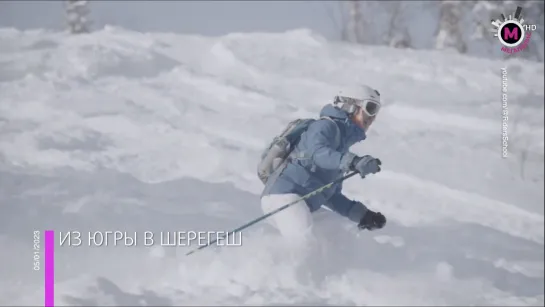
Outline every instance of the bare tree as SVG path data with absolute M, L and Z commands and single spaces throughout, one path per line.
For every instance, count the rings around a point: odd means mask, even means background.
M 461 1 L 443 0 L 440 4 L 440 8 L 439 25 L 436 33 L 435 46 L 436 49 L 445 50 L 453 50 L 462 53 L 467 53 L 467 45 L 460 27 L 460 21 L 463 11 L 463 4 Z
M 88 18 L 90 11 L 88 7 L 88 1 L 84 0 L 64 0 L 66 15 L 68 26 L 70 33 L 75 34 L 87 33 L 90 32 L 90 21 Z

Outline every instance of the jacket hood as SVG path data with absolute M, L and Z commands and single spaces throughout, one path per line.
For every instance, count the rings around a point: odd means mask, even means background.
M 353 123 L 349 116 L 347 112 L 333 105 L 329 104 L 323 107 L 320 113 L 320 117 L 329 117 L 336 120 L 342 124 L 350 145 L 366 139 L 366 134 L 365 130 Z

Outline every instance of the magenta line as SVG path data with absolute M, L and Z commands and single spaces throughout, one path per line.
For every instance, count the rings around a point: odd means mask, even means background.
M 54 258 L 55 238 L 53 230 L 45 230 L 45 262 L 44 266 L 45 276 L 45 306 L 47 307 L 54 306 Z

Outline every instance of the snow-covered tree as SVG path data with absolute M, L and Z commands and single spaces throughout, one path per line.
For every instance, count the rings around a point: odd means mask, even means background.
M 90 21 L 88 17 L 90 12 L 88 5 L 88 1 L 84 0 L 64 0 L 66 15 L 68 26 L 70 33 L 75 34 L 86 33 L 90 32 Z
M 357 43 L 364 43 L 363 33 L 365 26 L 362 17 L 360 1 L 356 0 L 350 0 L 352 1 L 345 2 L 347 6 L 349 15 L 348 19 L 347 32 L 348 30 L 347 36 L 348 40 Z
M 342 40 L 362 44 L 386 45 L 403 48 L 411 46 L 411 40 L 408 29 L 405 25 L 406 21 L 403 17 L 403 11 L 406 7 L 402 1 L 371 1 L 351 0 L 349 1 L 340 1 L 341 15 L 340 27 L 337 26 Z
M 362 44 L 386 45 L 398 48 L 431 48 L 441 50 L 451 50 L 461 53 L 470 53 L 475 55 L 495 58 L 503 56 L 508 58 L 521 57 L 532 60 L 543 61 L 544 55 L 544 0 L 482 0 L 403 1 L 337 1 L 338 6 L 331 6 L 336 9 L 341 7 L 340 14 L 335 14 L 332 8 L 329 13 L 342 40 Z M 508 15 L 514 13 L 518 5 L 523 8 L 522 14 L 526 24 L 538 24 L 537 30 L 532 32 L 532 37 L 528 46 L 525 50 L 516 54 L 505 54 L 499 51 L 500 46 L 497 38 L 493 36 L 491 21 L 500 18 L 501 14 Z M 422 27 L 434 27 L 435 32 L 432 37 L 411 36 L 411 30 L 415 30 L 415 26 Z M 425 21 L 421 21 L 422 15 L 426 15 Z
M 397 1 L 390 1 L 385 3 L 384 3 L 388 18 L 388 23 L 386 32 L 384 38 L 384 43 L 392 47 L 399 48 L 412 48 L 412 43 L 411 38 L 408 30 L 407 23 L 403 15 L 404 10 L 405 12 L 407 2 Z
M 460 26 L 464 3 L 462 1 L 444 0 L 440 2 L 439 15 L 439 22 L 435 39 L 435 48 L 441 50 L 453 50 L 462 53 L 466 53 L 467 49 L 467 45 L 462 30 Z

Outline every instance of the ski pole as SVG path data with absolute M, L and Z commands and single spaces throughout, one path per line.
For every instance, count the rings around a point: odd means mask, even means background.
M 229 232 L 224 236 L 211 241 L 206 244 L 186 253 L 186 257 L 187 256 L 207 247 L 213 244 L 219 240 L 219 239 L 223 239 L 231 233 L 235 233 L 244 229 L 277 213 L 303 200 L 305 200 L 331 187 L 336 184 L 341 182 L 357 174 L 357 172 L 352 172 L 329 183 L 305 195 L 300 198 L 266 214 L 247 223 Z

